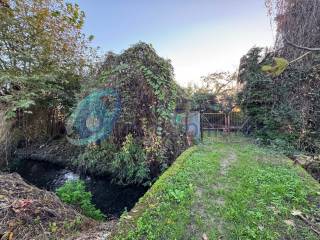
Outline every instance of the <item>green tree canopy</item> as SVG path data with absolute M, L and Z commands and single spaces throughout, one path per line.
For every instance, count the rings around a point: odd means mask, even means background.
M 46 99 L 48 103 L 53 101 L 67 103 L 72 99 L 74 92 L 79 86 L 78 82 L 83 74 L 88 70 L 89 63 L 90 49 L 88 46 L 88 41 L 81 32 L 84 20 L 84 13 L 80 10 L 78 5 L 69 4 L 65 4 L 63 0 L 2 0 L 0 6 L 0 85 L 1 89 L 0 94 L 0 101 L 8 108 L 7 117 L 14 117 L 16 109 L 27 109 L 37 101 Z

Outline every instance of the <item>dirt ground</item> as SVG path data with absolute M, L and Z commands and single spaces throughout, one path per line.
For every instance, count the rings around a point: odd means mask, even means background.
M 16 173 L 8 174 L 0 172 L 0 240 L 35 240 L 62 239 L 83 240 L 88 239 L 92 240 L 97 239 L 101 239 L 109 234 L 108 233 L 115 224 L 115 221 L 101 223 L 87 218 L 82 215 L 70 206 L 63 203 L 60 200 L 54 193 L 42 190 L 28 184 Z

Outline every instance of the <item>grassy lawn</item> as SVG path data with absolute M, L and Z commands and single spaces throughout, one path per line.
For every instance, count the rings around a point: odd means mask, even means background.
M 178 158 L 173 166 L 168 169 L 152 187 L 131 212 L 123 214 L 117 231 L 113 233 L 112 239 L 140 239 L 155 240 L 164 239 L 168 240 L 181 239 L 299 239 L 320 239 L 316 232 L 320 232 L 319 220 L 320 216 L 320 188 L 318 183 L 314 180 L 301 168 L 283 156 L 269 150 L 261 148 L 250 143 L 248 139 L 241 137 L 232 137 L 227 140 L 217 137 L 211 138 L 207 137 L 203 143 L 189 149 Z

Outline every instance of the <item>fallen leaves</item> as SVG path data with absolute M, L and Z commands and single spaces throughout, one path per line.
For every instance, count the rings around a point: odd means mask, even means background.
M 291 211 L 291 215 L 292 215 L 299 218 L 307 224 L 309 225 L 310 229 L 318 235 L 320 236 L 320 230 L 318 230 L 318 229 L 315 225 L 315 224 L 311 222 L 308 218 L 304 216 L 300 210 L 297 210 L 295 209 Z
M 34 200 L 28 199 L 22 199 L 15 201 L 12 205 L 12 210 L 17 213 L 24 211 L 25 211 L 32 205 L 33 201 Z
M 208 240 L 208 238 L 206 234 L 204 233 L 203 232 L 202 239 L 203 240 Z
M 291 211 L 291 215 L 296 216 L 302 216 L 302 212 L 299 210 L 294 209 L 294 210 Z
M 292 227 L 295 227 L 295 225 L 293 221 L 294 220 L 284 220 L 284 224 L 285 222 L 288 226 Z
M 1 236 L 1 233 L 0 236 L 1 237 L 0 240 L 13 240 L 13 232 L 8 232 L 6 233 Z
M 23 180 L 19 175 L 14 173 L 12 174 L 0 174 L 0 240 L 13 240 L 17 239 L 22 240 L 38 239 L 41 235 L 41 239 L 46 239 L 49 234 L 54 238 L 51 239 L 62 239 L 74 230 L 65 225 L 65 222 L 69 223 L 82 216 L 75 210 L 67 205 L 63 204 L 55 194 L 42 190 L 27 184 Z M 83 221 L 77 225 L 77 228 L 83 227 L 87 228 L 95 224 L 89 219 L 83 218 Z M 55 226 L 51 224 L 51 228 L 49 227 L 50 223 L 55 223 L 60 229 L 55 231 Z
M 8 238 L 8 240 L 12 240 L 13 238 L 13 232 L 10 232 Z

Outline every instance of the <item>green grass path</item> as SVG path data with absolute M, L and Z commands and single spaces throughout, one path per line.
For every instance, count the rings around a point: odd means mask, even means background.
M 320 185 L 300 167 L 294 165 L 289 159 L 270 150 L 261 148 L 251 143 L 246 138 L 233 136 L 227 140 L 218 137 L 205 139 L 203 143 L 189 149 L 180 156 L 176 161 L 160 178 L 152 187 L 131 212 L 123 215 L 117 231 L 112 235 L 112 239 L 130 239 L 134 240 L 143 239 L 149 240 L 200 239 L 298 239 L 320 239 Z

